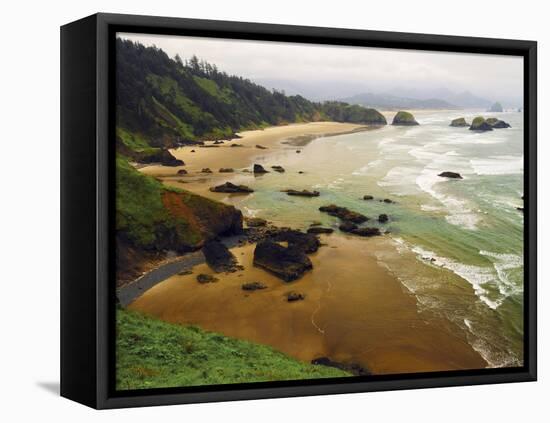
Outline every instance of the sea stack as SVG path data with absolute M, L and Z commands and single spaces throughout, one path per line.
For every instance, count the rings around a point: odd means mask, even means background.
M 478 116 L 473 120 L 471 125 L 469 129 L 471 130 L 478 131 L 490 131 L 494 128 L 488 123 L 486 121 L 482 116 Z
M 503 108 L 501 104 L 499 102 L 495 102 L 488 111 L 494 113 L 496 113 L 503 112 Z
M 467 123 L 464 117 L 463 117 L 452 120 L 450 126 L 453 127 L 466 127 L 471 125 Z
M 419 124 L 411 113 L 404 111 L 399 111 L 394 117 L 392 123 L 392 125 L 401 126 L 412 126 L 419 125 Z

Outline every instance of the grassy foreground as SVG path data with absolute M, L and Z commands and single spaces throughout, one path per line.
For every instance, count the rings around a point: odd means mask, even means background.
M 195 327 L 167 323 L 135 312 L 119 309 L 117 313 L 116 372 L 117 386 L 118 390 L 170 387 L 176 387 L 285 380 L 292 380 L 352 376 L 347 372 L 334 368 L 303 363 L 267 346 L 230 338 Z

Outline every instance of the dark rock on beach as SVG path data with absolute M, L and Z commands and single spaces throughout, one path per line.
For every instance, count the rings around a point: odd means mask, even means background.
M 344 207 L 340 207 L 333 204 L 329 205 L 320 207 L 319 209 L 321 212 L 325 212 L 332 216 L 338 217 L 342 220 L 347 221 L 358 224 L 368 221 L 368 217 L 364 215 L 350 210 Z
M 380 223 L 384 223 L 388 222 L 389 218 L 387 214 L 380 214 L 378 218 L 378 220 Z
M 293 246 L 285 247 L 275 242 L 266 240 L 258 243 L 255 248 L 253 261 L 254 265 L 261 267 L 287 282 L 295 280 L 299 278 L 307 271 L 313 268 L 311 261 L 303 251 L 298 248 Z
M 463 179 L 461 175 L 460 174 L 455 172 L 446 171 L 439 174 L 438 175 L 438 176 L 447 178 L 458 179 Z
M 258 149 L 263 149 L 261 150 L 266 149 L 267 149 L 267 147 L 257 144 L 255 147 Z
M 200 173 L 212 173 L 212 170 L 209 168 L 203 168 Z
M 269 173 L 269 171 L 265 170 L 265 169 L 262 165 L 258 164 L 254 164 L 253 169 L 253 173 L 256 174 L 260 174 Z
M 302 232 L 297 230 L 283 228 L 276 231 L 276 233 L 271 236 L 271 240 L 278 242 L 287 242 L 289 247 L 296 248 L 304 253 L 309 254 L 316 252 L 320 246 L 320 242 L 318 238 L 315 234 L 307 233 Z
M 275 171 L 280 173 L 284 173 L 285 171 L 285 170 L 282 166 L 276 165 L 270 167 Z
M 492 128 L 497 129 L 502 129 L 509 128 L 512 126 L 506 122 L 496 118 L 486 118 L 486 123 L 490 125 Z
M 205 243 L 202 250 L 204 256 L 208 265 L 217 273 L 224 272 L 235 272 L 239 267 L 235 257 L 223 243 L 217 240 L 212 240 Z
M 346 221 L 339 225 L 339 229 L 343 232 L 349 233 L 358 228 L 356 224 L 349 222 Z
M 233 173 L 234 171 L 234 169 L 232 168 L 220 168 L 219 171 L 219 173 Z
M 251 218 L 246 218 L 245 221 L 248 227 L 264 227 L 267 225 L 267 221 L 265 219 L 259 218 L 249 217 Z
M 347 371 L 357 376 L 362 376 L 369 375 L 372 373 L 368 369 L 356 363 L 342 363 L 334 361 L 327 357 L 319 357 L 311 361 L 311 364 L 337 368 L 342 370 Z
M 395 204 L 395 201 L 394 201 L 390 199 L 386 198 L 382 200 L 379 201 L 389 204 Z
M 197 279 L 198 282 L 202 284 L 209 283 L 214 283 L 218 281 L 218 278 L 215 277 L 210 275 L 204 274 L 199 274 L 196 279 Z
M 229 146 L 231 147 L 243 147 L 243 145 L 241 144 L 234 143 Z
M 313 191 L 305 190 L 300 191 L 292 189 L 287 189 L 289 190 L 284 190 L 281 192 L 285 192 L 287 195 L 292 196 L 315 197 L 317 197 L 321 194 L 317 191 Z
M 253 189 L 250 188 L 244 185 L 236 185 L 230 182 L 227 182 L 223 184 L 218 186 L 212 187 L 210 189 L 211 192 L 228 193 L 239 193 L 248 194 L 254 192 Z
M 183 169 L 181 169 L 177 171 L 177 175 L 184 175 L 188 173 L 187 170 Z
M 139 163 L 148 164 L 155 163 L 159 163 L 164 166 L 168 166 L 173 167 L 186 165 L 183 161 L 174 157 L 170 151 L 166 149 L 154 149 L 153 153 L 142 153 L 137 155 L 136 159 Z
M 248 282 L 250 283 L 246 283 L 241 286 L 241 289 L 245 291 L 252 291 L 261 290 L 266 288 L 268 287 L 264 284 L 260 282 Z
M 307 233 L 310 234 L 330 234 L 334 232 L 335 231 L 331 228 L 327 228 L 318 226 L 314 226 L 307 229 Z
M 364 195 L 363 200 L 372 200 L 375 198 L 371 195 Z
M 295 292 L 291 291 L 293 292 L 289 292 L 286 296 L 288 302 L 292 302 L 304 300 L 305 298 L 305 294 Z
M 365 237 L 380 236 L 381 234 L 380 230 L 378 228 L 374 227 L 363 227 L 361 228 L 357 228 L 350 231 L 350 233 L 351 233 L 358 236 Z

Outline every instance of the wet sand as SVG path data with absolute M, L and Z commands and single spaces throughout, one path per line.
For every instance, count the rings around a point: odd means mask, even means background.
M 271 127 L 260 130 L 246 131 L 238 134 L 242 138 L 237 138 L 214 147 L 187 146 L 170 150 L 175 157 L 184 161 L 185 165 L 177 167 L 167 167 L 159 165 L 144 166 L 139 169 L 142 173 L 162 179 L 165 184 L 188 190 L 201 195 L 216 199 L 220 198 L 219 194 L 213 194 L 208 191 L 210 186 L 221 184 L 233 177 L 244 169 L 251 170 L 255 159 L 261 159 L 281 149 L 300 150 L 300 146 L 293 145 L 302 137 L 308 137 L 310 141 L 315 137 L 327 136 L 371 129 L 364 125 L 334 122 L 313 122 Z M 221 167 L 234 169 L 235 173 L 219 173 Z M 186 169 L 188 175 L 176 175 L 179 169 Z M 211 168 L 212 174 L 200 172 L 205 168 Z M 214 142 L 206 142 L 206 146 L 212 146 Z M 260 149 L 255 146 L 260 145 L 266 149 Z M 238 147 L 230 147 L 235 144 L 242 145 Z
M 481 368 L 486 366 L 485 361 L 472 349 L 458 329 L 448 328 L 449 323 L 429 313 L 418 314 L 415 298 L 403 288 L 399 281 L 378 264 L 372 253 L 379 241 L 375 239 L 366 240 L 335 234 L 321 237 L 327 244 L 311 257 L 315 268 L 298 281 L 286 283 L 252 264 L 254 245 L 239 247 L 232 250 L 245 269 L 235 273 L 218 275 L 219 283 L 201 284 L 195 280 L 198 273 L 214 274 L 205 263 L 196 266 L 192 275 L 174 276 L 150 289 L 130 305 L 130 309 L 142 311 L 170 322 L 195 325 L 230 336 L 269 345 L 305 362 L 325 355 L 336 361 L 358 363 L 378 374 Z M 241 284 L 258 281 L 268 285 L 267 289 L 251 292 L 242 291 Z M 285 294 L 291 291 L 306 294 L 305 300 L 292 303 L 287 302 Z

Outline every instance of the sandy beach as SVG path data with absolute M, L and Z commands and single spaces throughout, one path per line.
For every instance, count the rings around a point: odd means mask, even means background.
M 141 167 L 140 171 L 145 174 L 161 178 L 165 184 L 170 185 L 216 199 L 220 198 L 219 194 L 211 194 L 208 187 L 222 183 L 246 168 L 250 169 L 255 159 L 260 159 L 281 149 L 300 150 L 299 144 L 306 142 L 318 137 L 348 133 L 371 129 L 364 125 L 334 122 L 312 122 L 271 127 L 265 129 L 246 131 L 238 134 L 239 138 L 216 145 L 211 141 L 205 142 L 206 147 L 196 146 L 187 146 L 170 150 L 175 157 L 184 161 L 185 166 L 175 167 L 168 167 L 156 165 Z M 236 173 L 219 173 L 221 167 L 234 169 Z M 185 169 L 188 173 L 184 175 L 176 175 L 179 169 Z M 206 173 L 200 172 L 206 168 L 211 169 L 212 173 Z M 257 148 L 258 144 L 266 149 Z
M 383 238 L 364 239 L 336 233 L 322 236 L 323 247 L 311 257 L 314 268 L 297 281 L 289 284 L 253 265 L 254 244 L 231 249 L 245 270 L 227 274 L 218 274 L 219 283 L 200 284 L 195 280 L 198 273 L 214 274 L 206 264 L 195 265 L 192 274 L 183 276 L 175 275 L 151 288 L 131 304 L 129 308 L 150 314 L 170 322 L 195 325 L 230 336 L 269 345 L 305 362 L 325 355 L 336 361 L 359 363 L 378 374 L 482 368 L 488 364 L 468 343 L 464 332 L 446 320 L 427 311 L 418 313 L 416 299 L 397 279 L 378 263 L 374 253 L 382 246 Z M 184 147 L 171 151 L 178 158 L 184 160 L 185 166 L 177 168 L 151 166 L 140 168 L 142 172 L 159 178 L 165 183 L 221 200 L 220 195 L 208 191 L 209 187 L 234 177 L 235 173 L 218 173 L 220 167 L 233 167 L 236 172 L 251 167 L 255 160 L 283 149 L 301 149 L 284 143 L 289 140 L 300 143 L 305 137 L 365 130 L 362 126 L 329 122 L 319 122 L 276 127 L 241 133 L 242 137 L 214 148 Z M 256 281 L 264 283 L 269 287 L 261 291 L 247 292 L 241 289 L 241 284 Z M 285 296 L 290 290 L 305 294 L 305 300 L 288 304 Z M 188 175 L 174 176 L 182 167 L 188 171 Z M 212 174 L 199 173 L 205 167 L 212 169 Z M 236 142 L 243 147 L 229 147 Z M 265 150 L 256 148 L 259 143 Z

